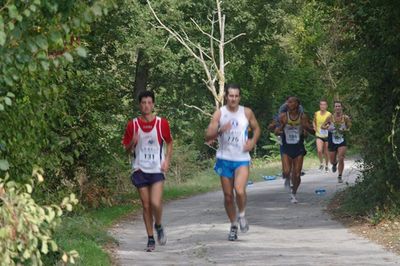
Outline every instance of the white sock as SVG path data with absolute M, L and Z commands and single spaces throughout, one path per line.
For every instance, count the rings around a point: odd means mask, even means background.
M 239 217 L 244 217 L 245 215 L 245 211 L 239 213 Z

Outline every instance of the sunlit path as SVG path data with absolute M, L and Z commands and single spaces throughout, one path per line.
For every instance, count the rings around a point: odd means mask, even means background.
M 381 247 L 362 238 L 352 234 L 323 211 L 328 201 L 335 191 L 346 186 L 346 183 L 338 184 L 333 173 L 326 174 L 312 169 L 305 174 L 298 196 L 299 201 L 298 205 L 290 204 L 288 193 L 284 191 L 282 179 L 257 183 L 248 188 L 248 205 L 247 214 L 250 225 L 249 233 L 239 235 L 239 240 L 235 242 L 226 241 L 229 227 L 223 206 L 221 192 L 211 193 L 169 203 L 165 207 L 164 218 L 169 240 L 166 246 L 157 246 L 155 252 L 145 253 L 144 249 L 147 239 L 141 217 L 132 217 L 114 227 L 113 234 L 120 242 L 116 255 L 120 265 L 395 265 L 400 264 L 400 257 L 386 251 Z M 347 162 L 343 180 L 352 183 L 357 173 L 352 162 Z M 327 194 L 320 196 L 315 194 L 316 188 L 326 188 Z

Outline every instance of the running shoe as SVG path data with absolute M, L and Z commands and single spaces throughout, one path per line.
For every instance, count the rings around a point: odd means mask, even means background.
M 297 201 L 295 194 L 291 194 L 291 203 L 295 203 L 294 204 L 298 203 L 298 199 Z
M 343 183 L 343 180 L 341 175 L 339 175 L 338 178 L 338 183 Z
M 329 170 L 328 166 L 325 166 L 325 172 L 328 173 L 329 171 Z
M 159 245 L 165 245 L 167 241 L 167 239 L 165 231 L 162 225 L 159 227 L 155 226 L 155 228 L 157 235 L 157 241 Z
M 333 163 L 335 164 L 332 164 L 332 172 L 335 173 L 337 169 L 337 163 Z
M 249 229 L 249 225 L 247 220 L 245 216 L 241 217 L 239 215 L 238 219 L 238 223 L 239 223 L 240 230 L 242 233 L 246 233 Z
M 151 252 L 155 250 L 155 242 L 154 238 L 149 238 L 148 241 L 146 249 L 147 252 Z
M 233 241 L 237 240 L 238 227 L 236 226 L 231 226 L 229 236 L 228 234 L 228 239 L 229 241 Z
M 319 167 L 319 169 L 321 172 L 324 168 L 325 167 L 321 164 Z

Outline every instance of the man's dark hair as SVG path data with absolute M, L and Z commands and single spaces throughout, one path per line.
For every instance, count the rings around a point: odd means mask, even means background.
M 143 98 L 150 97 L 152 98 L 153 103 L 155 103 L 155 96 L 153 91 L 150 91 L 147 90 L 140 92 L 138 98 L 139 104 Z
M 224 92 L 226 97 L 228 94 L 228 90 L 231 89 L 238 89 L 239 91 L 239 96 L 241 91 L 239 84 L 238 86 L 238 84 L 230 83 L 231 84 L 226 84 L 225 86 L 225 90 Z
M 319 102 L 321 103 L 322 102 L 328 103 L 327 99 L 323 98 L 322 99 L 321 98 Z
M 288 98 L 294 98 L 294 99 L 300 107 L 301 103 L 300 99 L 296 96 L 288 96 L 286 99 L 286 101 L 290 99 Z

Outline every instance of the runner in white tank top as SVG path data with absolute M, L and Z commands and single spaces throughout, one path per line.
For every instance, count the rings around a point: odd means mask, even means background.
M 126 151 L 130 153 L 134 152 L 135 158 L 132 163 L 133 174 L 131 176 L 131 180 L 137 189 L 142 203 L 143 216 L 148 238 L 146 249 L 149 252 L 155 250 L 155 243 L 153 225 L 157 235 L 157 240 L 160 245 L 165 245 L 167 241 L 166 233 L 162 224 L 162 195 L 165 176 L 164 175 L 168 170 L 172 153 L 172 138 L 170 132 L 169 125 L 166 119 L 158 117 L 153 114 L 154 104 L 154 93 L 150 91 L 142 91 L 139 96 L 139 105 L 141 116 L 128 122 L 125 132 L 123 141 Z M 166 148 L 166 153 L 164 156 L 164 143 Z
M 218 138 L 219 146 L 216 157 L 217 159 L 214 169 L 220 177 L 224 196 L 225 209 L 231 224 L 230 232 L 228 236 L 228 240 L 233 241 L 237 239 L 238 225 L 243 233 L 250 229 L 245 215 L 246 199 L 246 188 L 249 172 L 250 157 L 249 153 L 255 146 L 260 134 L 260 128 L 252 110 L 239 105 L 240 99 L 240 86 L 231 84 L 226 86 L 225 93 L 226 105 L 215 112 L 207 129 L 206 136 L 207 143 L 211 143 Z M 248 138 L 248 127 L 252 128 L 253 138 Z M 240 214 L 236 217 L 236 210 L 235 201 Z M 236 200 L 233 198 L 236 194 Z
M 215 156 L 219 159 L 227 160 L 232 161 L 250 161 L 250 155 L 248 151 L 244 151 L 244 146 L 248 139 L 248 130 L 249 122 L 245 114 L 245 109 L 243 106 L 239 106 L 237 112 L 232 112 L 228 110 L 227 106 L 223 106 L 220 110 L 221 110 L 221 115 L 219 121 L 219 125 L 224 125 L 230 123 L 231 128 L 222 134 L 219 135 L 218 138 L 219 147 Z
M 156 117 L 155 127 L 149 132 L 145 132 L 140 128 L 137 117 L 133 121 L 133 122 L 138 130 L 137 134 L 139 139 L 135 148 L 135 152 L 136 158 L 131 162 L 133 163 L 132 168 L 136 171 L 140 170 L 146 173 L 162 173 L 161 164 L 164 160 L 165 155 L 163 149 L 162 144 L 160 144 L 158 140 L 159 134 L 156 132 L 161 132 L 161 117 Z

